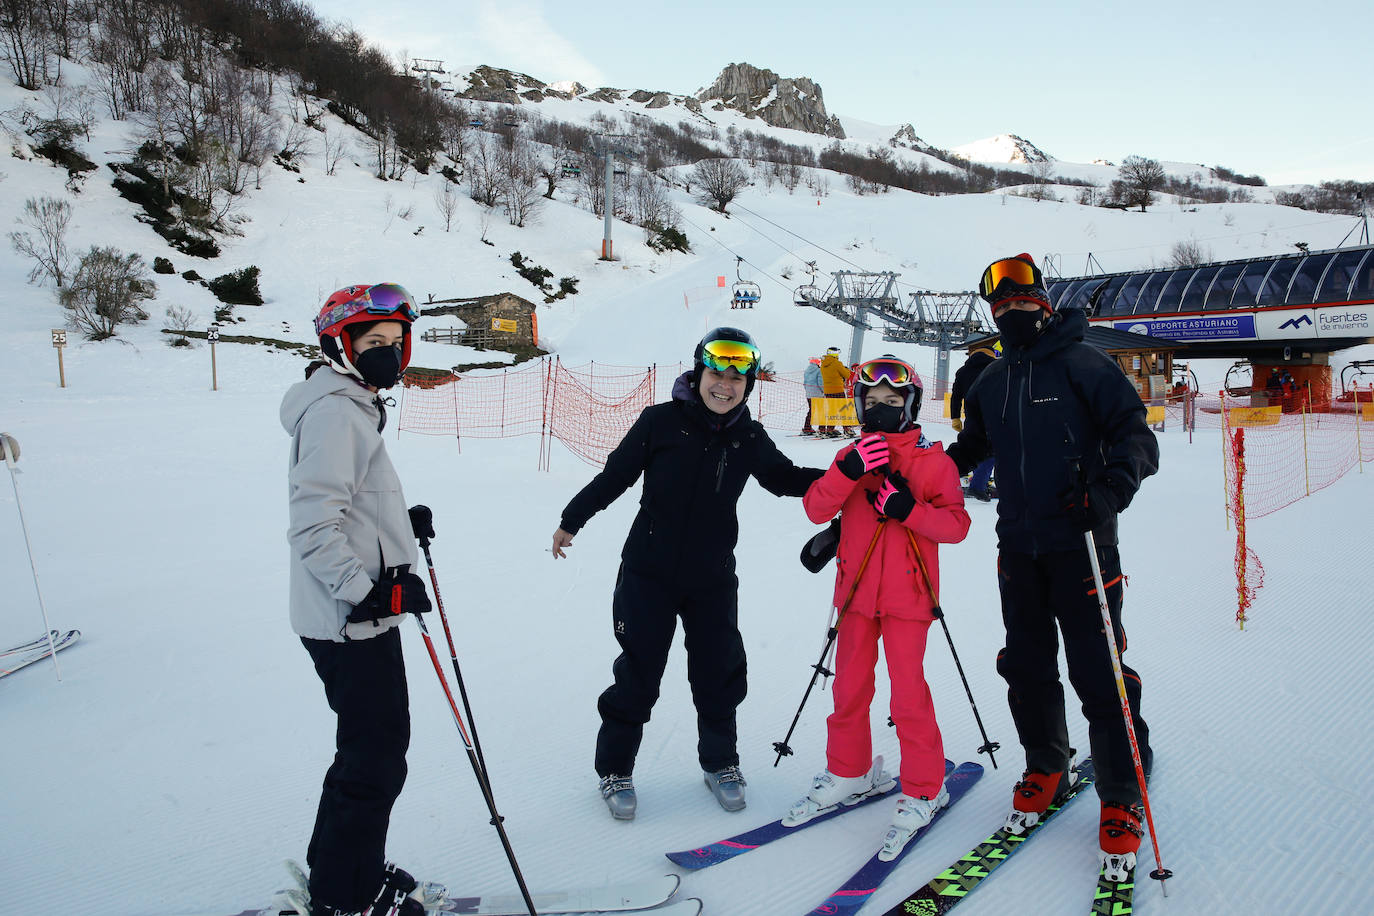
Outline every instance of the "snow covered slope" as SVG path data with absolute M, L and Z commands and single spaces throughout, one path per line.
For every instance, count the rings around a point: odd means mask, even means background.
M 1 681 L 0 913 L 32 913 L 57 893 L 91 916 L 165 916 L 254 906 L 285 881 L 280 859 L 304 856 L 320 780 L 332 753 L 332 716 L 286 617 L 285 436 L 275 419 L 280 395 L 301 373 L 301 359 L 257 346 L 218 346 L 219 392 L 210 391 L 208 349 L 169 349 L 158 329 L 163 307 L 182 304 L 208 323 L 214 302 L 203 288 L 165 275 L 149 322 L 99 345 L 71 337 L 62 390 L 47 332 L 63 323 L 51 289 L 26 285 L 27 264 L 5 246 L 0 271 L 9 293 L 0 426 L 23 444 L 18 484 L 51 625 L 83 630 L 82 643 L 61 655 L 62 682 L 41 664 Z M 267 304 L 236 309 L 240 331 L 303 341 L 322 295 L 347 282 L 396 279 L 421 297 L 533 291 L 508 264 L 512 250 L 581 282 L 580 294 L 540 309 L 540 328 L 564 361 L 640 365 L 682 361 L 707 326 L 742 323 L 782 370 L 849 336 L 847 327 L 789 302 L 804 260 L 832 269 L 896 269 L 905 289 L 967 289 L 990 259 L 1021 250 L 1056 254 L 1067 273 L 1093 254 L 1109 271 L 1161 262 L 1178 239 L 1204 240 L 1218 258 L 1337 244 L 1351 221 L 1262 204 L 1154 208 L 1144 215 L 1003 197 L 851 196 L 836 177 L 824 198 L 755 185 L 724 218 L 675 193 L 694 252 L 664 257 L 646 249 L 634 227 L 617 223 L 619 262 L 596 261 L 601 221 L 560 199 L 531 227 L 517 230 L 463 198 L 457 229 L 444 234 L 432 212 L 437 176 L 379 183 L 358 153 L 325 176 L 317 150 L 299 175 L 270 167 L 244 207 L 249 219 L 213 263 L 171 251 L 110 188 L 108 169 L 93 174 L 74 201 L 73 248 L 109 243 L 210 276 L 256 263 Z M 822 766 L 827 693 L 814 694 L 791 743 L 798 753 L 774 769 L 771 743 L 784 735 L 824 635 L 831 578 L 802 571 L 795 554 L 812 530 L 798 504 L 749 488 L 741 504 L 741 622 L 750 656 L 751 692 L 739 715 L 750 807 L 736 816 L 720 811 L 701 784 L 682 650 L 675 649 L 636 770 L 641 814 L 634 823 L 612 822 L 598 798 L 591 763 L 598 696 L 616 650 L 608 619 L 611 587 L 636 499 L 629 493 L 581 532 L 568 560 L 554 564 L 546 550 L 561 508 L 593 471 L 558 446 L 542 474 L 535 439 L 453 440 L 387 433 L 408 497 L 435 509 L 434 557 L 500 808 L 525 875 L 536 890 L 674 872 L 662 852 L 703 843 L 778 816 Z M 1353 848 L 1373 786 L 1367 648 L 1374 636 L 1365 581 L 1371 476 L 1357 473 L 1248 529 L 1268 573 L 1245 632 L 1235 628 L 1234 534 L 1224 520 L 1219 433 L 1162 432 L 1163 465 L 1121 523 L 1130 663 L 1141 672 L 1158 761 L 1151 790 L 1165 863 L 1176 872 L 1167 897 L 1142 878 L 1139 913 L 1361 913 L 1374 884 Z M 417 633 L 405 631 L 414 730 L 408 784 L 396 808 L 388 852 L 408 868 L 460 891 L 511 893 L 513 883 Z M 994 569 L 993 506 L 975 503 L 970 538 L 943 551 L 943 607 L 1001 764 L 908 857 L 867 908 L 879 913 L 998 825 L 1021 767 L 994 660 L 1001 636 Z M 879 846 L 889 810 L 878 804 L 683 881 L 683 893 L 704 898 L 707 913 L 750 916 L 807 911 Z M 961 912 L 1084 912 L 1095 871 L 1096 807 L 1080 801 L 971 899 Z M 42 628 L 11 488 L 0 482 L 1 645 L 32 639 Z M 948 652 L 935 639 L 927 660 L 948 757 L 971 760 L 979 738 Z M 5 159 L 0 204 L 6 224 L 33 195 L 65 195 L 63 174 L 40 160 Z M 733 275 L 737 252 L 765 297 L 752 313 L 684 294 Z M 83 152 L 102 163 L 129 147 L 130 125 L 104 122 Z M 897 758 L 881 677 L 872 715 L 878 752 Z M 824 465 L 834 444 L 779 438 L 797 462 Z M 444 367 L 472 356 L 433 343 L 416 347 L 416 363 Z M 932 351 L 883 343 L 872 333 L 865 352 L 897 351 L 931 370 Z M 0 108 L 39 100 L 6 84 Z M 1086 748 L 1085 727 L 1071 707 L 1073 740 Z M 1225 370 L 1198 367 L 1205 383 Z

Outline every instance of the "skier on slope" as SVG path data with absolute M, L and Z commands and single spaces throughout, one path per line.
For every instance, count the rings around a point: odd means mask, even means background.
M 347 286 L 328 297 L 315 322 L 323 357 L 307 369 L 307 379 L 289 388 L 280 407 L 281 422 L 292 438 L 289 465 L 290 620 L 312 660 L 337 721 L 336 754 L 325 778 L 307 857 L 312 916 L 423 916 L 423 905 L 407 895 L 417 887 L 415 879 L 383 858 L 391 808 L 405 781 L 410 727 L 407 684 L 398 630 L 407 613 L 430 610 L 423 581 L 411 571 L 417 562 L 416 534 L 433 535 L 428 508 L 407 509 L 398 477 L 383 444 L 385 410 L 379 390 L 395 386 L 409 360 L 412 323 L 418 315 L 413 298 L 397 284 Z
M 956 433 L 962 430 L 963 424 L 961 417 L 964 401 L 971 386 L 985 368 L 996 359 L 997 354 L 993 346 L 981 342 L 972 346 L 968 357 L 962 366 L 956 371 L 949 404 L 952 427 Z M 970 478 L 967 492 L 978 500 L 986 502 L 992 498 L 989 485 L 994 462 L 990 455 L 974 469 Z
M 632 774 L 643 731 L 657 698 L 678 616 L 682 619 L 688 657 L 688 676 L 698 717 L 698 757 L 706 784 L 722 807 L 732 812 L 746 806 L 736 744 L 736 709 L 746 695 L 746 655 L 737 622 L 737 590 L 734 550 L 738 535 L 737 502 L 750 474 L 774 495 L 800 497 L 822 471 L 798 467 L 779 451 L 761 425 L 751 419 L 746 400 L 759 370 L 759 351 L 748 333 L 724 326 L 711 331 L 696 345 L 693 369 L 676 380 L 671 401 L 647 407 L 608 458 L 604 469 L 566 505 L 553 538 L 553 558 L 563 557 L 576 532 L 644 475 L 640 507 L 624 545 L 612 603 L 614 634 L 622 652 L 613 664 L 614 683 L 601 694 L 597 705 L 602 720 L 594 760 L 602 794 L 614 818 L 633 819 L 637 804 Z
M 834 399 L 843 399 L 846 395 L 846 385 L 851 377 L 851 370 L 840 360 L 840 347 L 831 347 L 826 350 L 820 364 L 822 380 L 822 389 L 824 397 Z M 835 438 L 843 434 L 851 439 L 854 435 L 850 428 L 842 425 L 821 425 L 818 430 L 820 435 Z
M 962 542 L 971 526 L 956 470 L 939 445 L 929 443 L 916 422 L 923 388 L 912 366 L 894 357 L 886 356 L 862 363 L 855 372 L 854 401 L 863 434 L 859 441 L 842 448 L 825 474 L 809 488 L 803 503 L 812 522 L 826 522 L 842 509 L 834 605 L 841 610 L 835 659 L 834 712 L 828 719 L 827 764 L 805 796 L 791 808 L 783 823 L 793 825 L 891 786 L 890 777 L 873 764 L 869 710 L 875 691 L 874 670 L 881 636 L 891 684 L 891 712 L 900 745 L 902 790 L 879 858 L 891 860 L 950 797 L 944 786 L 944 752 L 931 695 L 923 673 L 923 660 L 935 599 L 925 585 L 918 563 L 922 561 L 938 594 L 939 574 L 937 544 Z
M 996 664 L 1007 684 L 1012 716 L 1026 754 L 1026 770 L 1016 787 L 1006 828 L 1017 834 L 1038 821 L 1073 779 L 1055 628 L 1062 634 L 1070 678 L 1087 718 L 1101 811 L 1099 838 L 1103 856 L 1129 856 L 1132 868 L 1142 835 L 1140 793 L 1084 537 L 1085 531 L 1093 531 L 1116 642 L 1123 654 L 1127 644 L 1121 618 L 1124 583 L 1117 545 L 1117 515 L 1129 505 L 1143 479 L 1157 470 L 1159 451 L 1139 395 L 1112 358 L 1083 342 L 1088 320 L 1078 308 L 1053 311 L 1038 268 L 1027 253 L 993 262 L 983 273 L 978 292 L 992 307 L 1004 354 L 983 371 L 967 395 L 964 428 L 947 452 L 963 473 L 993 453 L 998 482 L 998 573 L 1006 641 Z M 1144 772 L 1150 773 L 1152 756 L 1146 724 L 1140 716 L 1141 682 L 1135 670 L 1122 666 Z

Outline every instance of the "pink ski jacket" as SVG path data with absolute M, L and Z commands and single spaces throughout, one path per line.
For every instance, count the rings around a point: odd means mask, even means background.
M 872 553 L 847 612 L 871 617 L 890 616 L 906 619 L 933 619 L 934 601 L 926 587 L 906 530 L 913 532 L 937 595 L 939 591 L 938 543 L 958 543 L 965 538 L 971 525 L 955 465 L 939 444 L 925 444 L 920 427 L 901 433 L 884 435 L 889 445 L 889 467 L 903 476 L 917 503 L 905 521 L 889 520 Z M 880 487 L 884 476 L 877 471 L 852 482 L 833 462 L 824 474 L 811 485 L 803 499 L 804 509 L 813 523 L 825 523 L 842 511 L 834 600 L 835 607 L 842 607 L 881 518 L 866 496 Z M 837 460 L 855 446 L 851 443 L 835 455 Z

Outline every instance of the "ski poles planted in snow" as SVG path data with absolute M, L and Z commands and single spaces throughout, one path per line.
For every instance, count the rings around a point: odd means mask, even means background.
M 782 741 L 774 742 L 773 747 L 777 754 L 774 766 L 778 766 L 782 757 L 793 755 L 793 750 L 788 743 L 798 723 L 801 713 L 818 677 L 822 675 L 829 677 L 834 673 L 825 667 L 825 661 L 836 639 L 844 615 L 856 592 L 859 583 L 887 520 L 883 519 L 878 523 L 871 541 L 857 570 L 849 591 L 842 606 L 838 610 L 834 624 L 828 629 L 827 638 L 818 662 L 812 666 L 814 670 L 798 709 L 786 734 Z
M 463 708 L 471 734 L 475 753 L 485 775 L 487 771 L 474 717 L 472 713 L 458 661 L 455 645 L 448 622 L 438 583 L 434 565 L 429 547 L 430 541 L 428 535 L 420 534 L 418 540 L 425 557 L 439 615 L 450 652 L 450 657 Z
M 987 735 L 959 658 L 937 594 L 930 578 L 914 534 L 910 529 L 904 529 L 912 546 L 920 572 L 933 602 L 932 615 L 940 621 L 959 674 L 969 700 L 979 730 L 984 743 L 977 749 L 977 753 L 987 753 L 995 770 L 997 767 L 994 752 L 1000 748 L 1000 742 L 991 741 Z
M 15 497 L 21 528 L 25 541 L 30 563 L 34 587 L 47 637 L 49 651 L 52 657 L 57 678 L 61 681 L 60 667 L 57 660 L 57 649 L 54 643 L 54 637 L 57 632 L 51 628 L 42 596 L 17 481 L 18 470 L 16 466 L 20 451 L 17 440 L 8 433 L 0 433 L 0 452 L 9 471 Z
M 453 717 L 491 817 L 490 823 L 495 827 L 511 867 L 521 895 L 530 915 L 537 916 L 537 912 L 494 801 L 488 773 L 477 746 L 475 725 L 466 726 L 445 675 L 432 639 L 421 614 L 415 612 L 414 617 L 420 629 L 423 640 Z M 428 546 L 433 533 L 429 510 L 425 508 L 421 521 L 416 520 L 415 509 L 411 509 L 412 523 L 428 563 L 436 600 L 446 635 L 449 631 Z M 448 638 L 454 670 L 462 695 L 462 702 L 471 725 L 472 717 L 450 633 Z
M 1146 784 L 1145 776 L 1120 660 L 1093 533 L 1089 530 L 1083 533 L 1092 571 L 1110 657 L 1132 755 L 1133 761 L 1154 853 L 1156 868 L 1149 873 L 1150 877 L 1161 882 L 1161 890 L 1166 893 L 1164 883 L 1173 873 L 1162 865 L 1158 841 Z

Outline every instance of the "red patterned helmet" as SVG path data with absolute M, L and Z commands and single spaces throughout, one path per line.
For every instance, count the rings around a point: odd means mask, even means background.
M 402 368 L 409 365 L 411 352 L 411 324 L 420 316 L 413 297 L 399 284 L 385 283 L 373 285 L 352 285 L 336 291 L 329 296 L 315 319 L 315 325 L 324 358 L 335 370 L 362 379 L 354 364 L 353 336 L 357 325 L 389 320 L 401 322 L 403 330 Z

